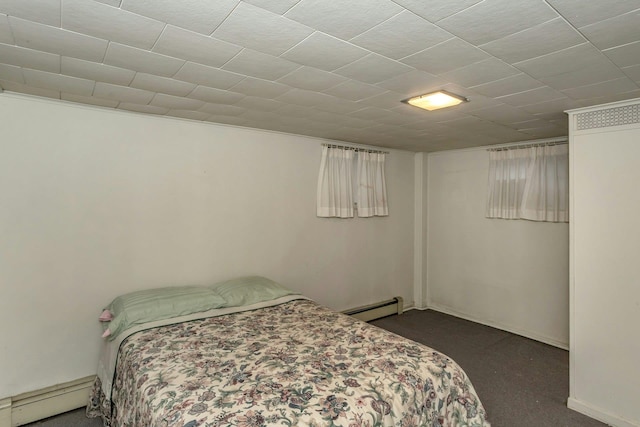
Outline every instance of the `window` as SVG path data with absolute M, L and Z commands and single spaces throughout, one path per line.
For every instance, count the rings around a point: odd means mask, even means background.
M 491 218 L 516 219 L 526 219 L 535 221 L 558 222 L 568 222 L 569 212 L 568 147 L 566 143 L 554 143 L 529 146 L 490 150 L 490 162 L 486 217 Z
M 323 145 L 317 192 L 317 217 L 328 217 L 352 218 L 357 210 L 358 217 L 387 216 L 388 210 L 385 175 L 384 170 L 385 166 L 386 152 L 331 145 Z

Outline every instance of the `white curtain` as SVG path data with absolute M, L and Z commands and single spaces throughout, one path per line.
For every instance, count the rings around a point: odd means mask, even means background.
M 486 217 L 491 218 L 518 219 L 527 219 L 537 221 L 560 222 L 568 222 L 569 212 L 568 195 L 569 191 L 568 174 L 568 147 L 566 143 L 559 145 L 545 145 L 496 151 L 490 151 L 490 160 L 489 181 Z
M 359 217 L 388 216 L 388 210 L 386 186 L 385 174 L 384 170 L 386 157 L 385 153 L 375 152 L 359 151 L 357 154 L 357 211 Z
M 322 217 L 329 217 L 350 218 L 354 216 L 354 204 L 352 183 L 353 179 L 352 175 L 354 160 L 354 150 L 323 146 L 321 162 L 318 180 L 317 197 L 317 216 Z

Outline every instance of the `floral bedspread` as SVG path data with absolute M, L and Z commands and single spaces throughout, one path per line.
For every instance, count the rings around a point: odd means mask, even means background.
M 122 343 L 117 364 L 111 401 L 104 398 L 99 380 L 95 384 L 87 411 L 89 416 L 102 416 L 105 426 L 120 427 L 168 426 L 197 427 L 229 426 L 252 427 L 271 425 L 296 426 L 431 426 L 489 426 L 485 412 L 467 376 L 455 362 L 435 350 L 323 307 L 309 300 L 296 300 L 276 306 L 160 327 L 136 333 Z

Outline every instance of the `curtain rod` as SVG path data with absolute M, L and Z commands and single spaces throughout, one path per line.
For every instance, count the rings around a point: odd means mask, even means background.
M 566 140 L 562 141 L 555 141 L 543 142 L 527 144 L 522 144 L 503 147 L 497 148 L 488 148 L 487 151 L 504 151 L 518 149 L 524 149 L 534 147 L 550 146 L 567 144 Z
M 346 150 L 353 150 L 356 152 L 364 152 L 382 154 L 389 154 L 389 152 L 385 151 L 378 150 L 366 148 L 361 148 L 341 145 L 324 143 L 321 145 L 324 146 L 331 148 L 336 148 Z

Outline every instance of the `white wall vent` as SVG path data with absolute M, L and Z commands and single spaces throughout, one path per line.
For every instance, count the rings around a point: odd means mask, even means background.
M 616 126 L 640 123 L 640 104 L 635 104 L 594 111 L 583 112 L 576 114 L 577 122 L 576 121 L 577 130 L 583 130 Z

